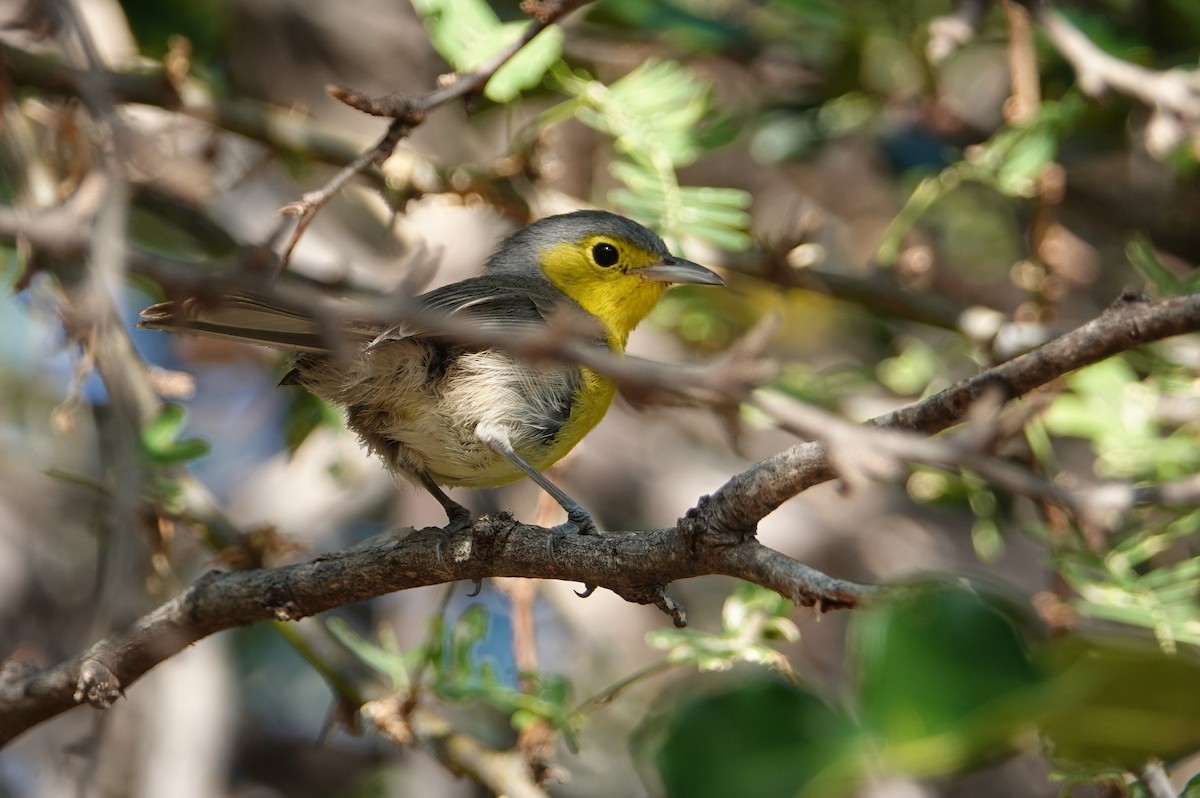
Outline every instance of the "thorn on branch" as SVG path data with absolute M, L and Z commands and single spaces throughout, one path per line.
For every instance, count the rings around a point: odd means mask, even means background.
M 672 618 L 673 623 L 676 628 L 683 628 L 687 626 L 687 618 L 686 613 L 682 606 L 665 594 L 660 585 L 659 600 L 654 603 L 662 611 Z
M 426 113 L 422 103 L 418 100 L 399 92 L 375 98 L 353 89 L 337 85 L 328 85 L 325 90 L 332 98 L 355 109 L 374 116 L 392 118 L 407 126 L 414 127 L 422 123 Z

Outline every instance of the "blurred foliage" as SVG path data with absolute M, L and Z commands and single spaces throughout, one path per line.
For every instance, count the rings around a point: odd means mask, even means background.
M 528 25 L 525 21 L 502 23 L 484 0 L 414 0 L 413 7 L 424 19 L 434 48 L 459 72 L 468 72 L 476 69 L 516 42 Z M 521 92 L 539 85 L 548 69 L 560 60 L 563 40 L 563 30 L 555 25 L 542 31 L 499 69 L 495 73 L 484 89 L 485 96 L 494 102 L 503 103 L 513 101 Z
M 198 439 L 182 437 L 187 418 L 186 410 L 182 406 L 175 404 L 165 404 L 156 417 L 144 426 L 141 431 L 142 453 L 152 462 L 158 465 L 176 465 L 209 453 L 208 443 Z
M 1011 603 L 983 590 L 950 583 L 931 583 L 903 588 L 853 618 L 852 682 L 843 686 L 841 702 L 831 703 L 812 688 L 778 681 L 747 680 L 682 701 L 672 712 L 658 754 L 659 770 L 669 796 L 851 796 L 863 785 L 884 775 L 935 776 L 994 759 L 1029 743 L 1032 731 L 1041 734 L 1049 752 L 1068 771 L 1097 780 L 1116 766 L 1137 770 L 1151 756 L 1171 761 L 1200 747 L 1200 727 L 1193 722 L 1200 707 L 1200 662 L 1194 656 L 1172 656 L 1133 640 L 1112 638 L 1098 642 L 1073 635 L 1046 641 Z
M 492 658 L 479 655 L 478 651 L 488 632 L 489 614 L 481 604 L 473 604 L 448 625 L 442 615 L 434 615 L 430 621 L 430 632 L 424 645 L 408 651 L 401 650 L 386 628 L 382 628 L 378 644 L 368 641 L 340 619 L 331 619 L 328 625 L 333 634 L 362 661 L 389 679 L 393 690 L 413 693 L 427 688 L 445 703 L 472 706 L 483 705 L 508 717 L 514 729 L 518 731 L 540 721 L 563 733 L 571 746 L 575 746 L 568 703 L 570 686 L 564 678 L 545 673 L 522 674 L 523 685 L 518 687 L 500 675 Z
M 693 629 L 652 631 L 647 637 L 649 647 L 667 652 L 666 657 L 638 670 L 571 707 L 572 684 L 568 678 L 543 672 L 520 674 L 519 682 L 501 677 L 494 659 L 482 652 L 492 618 L 483 604 L 473 603 L 449 624 L 440 613 L 431 618 L 426 643 L 404 651 L 386 626 L 379 627 L 377 643 L 366 639 L 341 618 L 330 619 L 328 628 L 360 661 L 387 678 L 390 689 L 416 697 L 428 691 L 445 705 L 484 705 L 508 718 L 517 731 L 539 722 L 563 734 L 570 749 L 578 749 L 578 731 L 589 715 L 626 690 L 672 667 L 691 666 L 702 672 L 729 670 L 736 662 L 762 666 L 791 675 L 789 660 L 772 645 L 798 640 L 799 632 L 788 616 L 792 604 L 774 592 L 748 583 L 740 585 L 724 603 L 720 632 L 705 632 Z
M 228 4 L 219 0 L 193 0 L 189 2 L 164 4 L 151 0 L 121 0 L 120 4 L 141 51 L 151 57 L 162 58 L 170 49 L 172 37 L 184 37 L 188 41 L 191 55 L 198 66 L 211 68 L 227 53 L 232 26 L 232 17 Z
M 1195 395 L 1192 379 L 1175 380 L 1187 371 L 1172 367 L 1164 360 L 1156 361 L 1157 373 L 1141 377 L 1135 371 L 1127 358 L 1115 357 L 1067 376 L 1064 381 L 1068 389 L 1058 396 L 1042 418 L 1048 432 L 1053 435 L 1078 437 L 1089 441 L 1097 457 L 1094 468 L 1101 477 L 1159 481 L 1179 478 L 1200 471 L 1200 445 L 1197 423 L 1165 424 L 1156 416 L 1162 401 L 1175 397 L 1185 400 Z
M 731 120 L 715 114 L 708 86 L 680 63 L 650 59 L 610 85 L 596 80 L 581 69 L 572 69 L 561 62 L 562 30 L 555 26 L 544 31 L 499 70 L 485 88 L 485 96 L 496 102 L 508 102 L 550 77 L 549 86 L 572 97 L 572 101 L 542 114 L 540 124 L 548 126 L 569 114 L 612 139 L 621 157 L 610 162 L 609 171 L 627 187 L 610 193 L 610 202 L 626 214 L 658 230 L 670 242 L 692 235 L 733 251 L 747 249 L 750 194 L 737 189 L 679 186 L 675 169 L 692 164 L 702 153 L 727 143 L 737 131 Z M 503 24 L 482 0 L 422 0 L 414 5 L 429 27 L 433 46 L 459 71 L 472 71 L 520 36 L 525 22 Z
M 647 641 L 651 647 L 668 652 L 667 661 L 672 664 L 691 664 L 703 671 L 720 671 L 729 669 L 738 662 L 769 666 L 785 674 L 791 674 L 791 664 L 770 643 L 793 642 L 799 639 L 800 633 L 794 622 L 787 617 L 792 605 L 776 593 L 746 582 L 733 592 L 723 605 L 722 618 L 723 629 L 718 635 L 691 629 L 662 629 L 649 633 Z
M 1062 141 L 1084 108 L 1082 99 L 1071 93 L 1061 100 L 1042 102 L 1037 117 L 1028 123 L 1003 127 L 985 142 L 970 149 L 963 160 L 953 163 L 935 176 L 924 178 L 912 192 L 885 232 L 877 252 L 877 260 L 884 265 L 893 265 L 899 255 L 904 240 L 915 224 L 937 203 L 941 202 L 965 183 L 979 183 L 1004 196 L 1015 198 L 1033 198 L 1038 192 L 1038 180 L 1048 166 L 1054 162 Z

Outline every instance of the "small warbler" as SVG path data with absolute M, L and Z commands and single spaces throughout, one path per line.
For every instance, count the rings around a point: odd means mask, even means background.
M 447 495 L 441 486 L 496 487 L 529 476 L 561 505 L 569 518 L 556 532 L 597 533 L 593 519 L 580 505 L 541 473 L 571 450 L 604 416 L 617 390 L 613 379 L 580 365 L 538 366 L 497 349 L 463 344 L 441 335 L 406 332 L 402 326 L 355 324 L 341 332 L 353 345 L 349 357 L 323 334 L 315 321 L 256 297 L 240 293 L 214 305 L 192 301 L 160 303 L 142 312 L 139 326 L 251 342 L 297 353 L 291 370 L 280 384 L 299 385 L 346 410 L 348 424 L 389 468 L 428 490 L 448 513 L 446 535 L 471 525 L 471 513 Z M 494 332 L 545 330 L 550 315 L 565 308 L 598 322 L 604 347 L 622 354 L 630 333 L 655 305 L 671 283 L 723 285 L 724 281 L 709 269 L 671 255 L 663 241 L 647 228 L 620 216 L 600 211 L 582 211 L 544 218 L 507 237 L 487 263 L 483 275 L 440 287 L 417 298 L 418 306 Z

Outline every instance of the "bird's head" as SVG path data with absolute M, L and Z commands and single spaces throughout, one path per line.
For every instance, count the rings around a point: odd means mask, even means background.
M 602 211 L 580 211 L 541 219 L 506 239 L 486 267 L 490 273 L 524 274 L 545 278 L 603 323 L 613 345 L 623 348 L 629 334 L 654 306 L 671 284 L 725 285 L 722 278 L 707 268 L 671 255 L 662 239 L 644 226 L 620 216 Z

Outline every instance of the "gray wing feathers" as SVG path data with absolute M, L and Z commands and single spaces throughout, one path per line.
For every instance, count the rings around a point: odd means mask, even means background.
M 333 351 L 328 332 L 308 314 L 287 308 L 252 294 L 239 293 L 226 296 L 218 303 L 189 300 L 160 303 L 141 312 L 139 327 L 195 334 L 216 338 L 256 344 L 299 353 L 327 354 Z M 492 275 L 474 278 L 442 287 L 415 298 L 421 308 L 464 319 L 477 329 L 502 332 L 513 329 L 538 329 L 556 306 L 573 302 L 547 282 L 504 275 Z M 342 325 L 340 332 L 373 348 L 416 336 L 401 323 L 393 326 L 362 322 Z
M 140 314 L 139 327 L 175 332 L 192 333 L 220 339 L 263 345 L 295 352 L 328 353 L 330 349 L 316 322 L 310 317 L 248 295 L 238 294 L 223 298 L 219 304 L 202 303 L 195 300 L 162 303 L 149 307 Z

